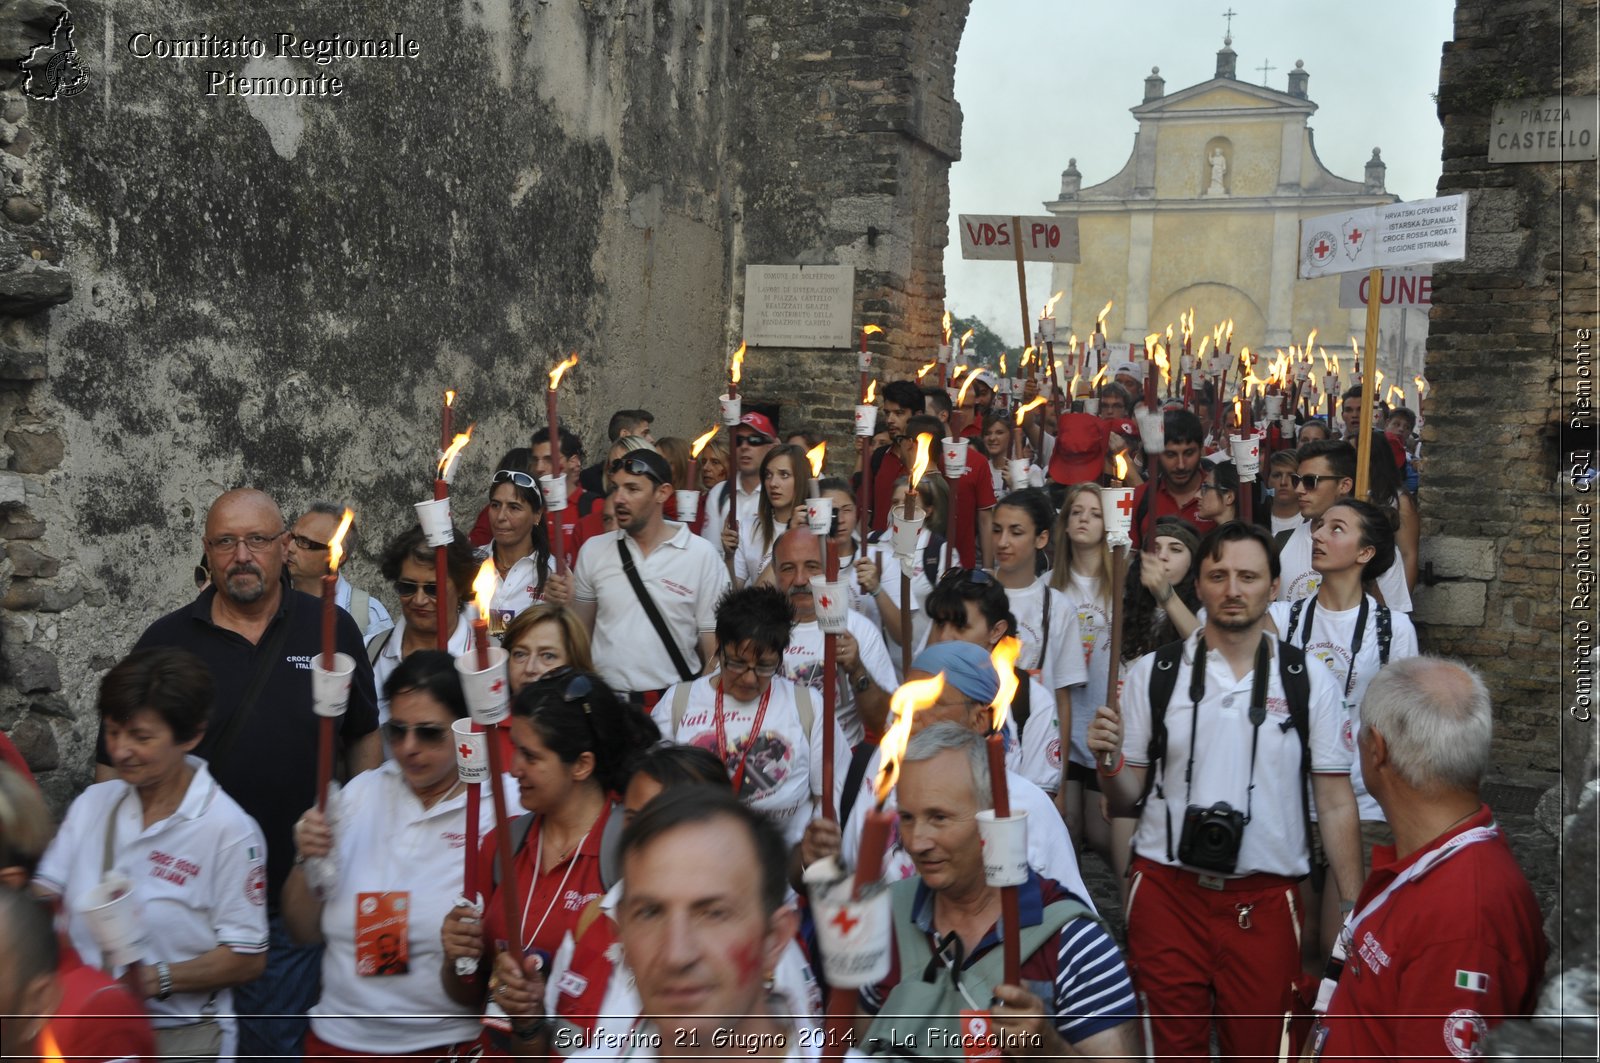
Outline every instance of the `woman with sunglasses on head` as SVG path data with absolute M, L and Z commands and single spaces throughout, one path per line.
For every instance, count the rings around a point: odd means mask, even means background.
M 804 451 L 792 444 L 780 444 L 771 448 L 761 462 L 759 473 L 761 488 L 755 521 L 740 523 L 738 530 L 725 526 L 723 532 L 723 544 L 726 549 L 733 542 L 734 556 L 733 578 L 735 588 L 754 583 L 771 562 L 773 545 L 798 514 L 803 521 L 803 508 L 800 503 L 809 482 L 810 468 Z
M 605 893 L 615 879 L 615 848 L 623 821 L 616 799 L 627 783 L 627 766 L 635 755 L 661 737 L 652 720 L 631 704 L 621 701 L 597 675 L 561 668 L 524 687 L 512 702 L 511 735 L 514 751 L 512 770 L 524 814 L 513 825 L 520 930 L 507 927 L 498 890 L 508 887 L 497 870 L 493 846 L 483 846 L 480 876 L 488 894 L 481 920 L 465 907 L 452 908 L 442 927 L 444 988 L 454 1001 L 482 1006 L 488 999 L 508 1016 L 514 1050 L 542 1040 L 544 979 L 542 973 L 587 903 Z M 480 958 L 480 971 L 494 971 L 492 977 L 463 980 L 454 973 L 456 959 Z
M 724 593 L 716 609 L 717 674 L 670 687 L 653 709 L 652 719 L 667 739 L 712 750 L 725 761 L 740 799 L 773 818 L 791 844 L 797 843 L 821 801 L 824 712 L 811 690 L 779 675 L 796 617 L 787 596 L 774 588 L 756 586 Z M 849 743 L 835 722 L 835 778 L 841 780 L 848 767 Z
M 1059 732 L 1071 735 L 1073 726 L 1073 688 L 1086 684 L 1087 674 L 1076 608 L 1062 592 L 1053 588 L 1040 570 L 1052 533 L 1054 514 L 1044 490 L 1031 488 L 1006 494 L 995 508 L 992 519 L 997 579 L 1006 590 L 1023 649 L 1017 665 L 1038 677 L 1055 698 Z
M 1102 496 L 1098 485 L 1083 482 L 1067 488 L 1054 531 L 1056 546 L 1049 586 L 1062 593 L 1076 615 L 1087 678 L 1086 684 L 1074 697 L 1086 708 L 1075 714 L 1069 740 L 1063 744 L 1045 744 L 1045 750 L 1055 750 L 1044 765 L 1046 776 L 1053 770 L 1056 777 L 1047 787 L 1031 769 L 1040 744 L 1034 737 L 1032 719 L 1024 734 L 1025 773 L 1057 796 L 1072 837 L 1086 841 L 1104 857 L 1110 856 L 1110 828 L 1088 795 L 1100 791 L 1093 755 L 1085 743 L 1091 708 L 1105 704 L 1111 668 L 1110 643 L 1112 556 L 1106 543 Z M 1058 731 L 1053 713 L 1040 725 Z M 1060 750 L 1067 750 L 1065 765 Z
M 326 814 L 311 807 L 295 825 L 296 865 L 283 888 L 282 905 L 291 934 L 302 943 L 323 943 L 321 998 L 311 1011 L 304 1052 L 308 1061 L 364 1055 L 447 1057 L 479 1040 L 480 1019 L 476 1008 L 440 997 L 438 975 L 444 953 L 436 930 L 463 890 L 463 835 L 466 827 L 468 792 L 459 779 L 451 725 L 468 714 L 453 657 L 431 648 L 406 657 L 383 685 L 391 716 L 383 727 L 392 758 L 376 769 L 360 774 L 329 799 Z M 318 897 L 308 882 L 302 860 L 331 857 L 335 880 L 327 896 Z M 490 789 L 483 786 L 478 809 L 480 828 L 488 831 L 494 823 Z
M 490 628 L 497 634 L 519 612 L 544 598 L 546 579 L 556 566 L 544 525 L 545 507 L 542 491 L 531 472 L 532 460 L 530 448 L 517 448 L 507 453 L 492 478 L 489 499 L 489 519 L 493 540 L 478 552 L 478 560 L 493 559 L 498 580 L 490 606 Z
M 453 655 L 465 654 L 471 647 L 471 624 L 463 612 L 479 562 L 459 529 L 446 550 L 449 585 L 444 588 L 442 599 L 436 581 L 435 548 L 428 545 L 420 527 L 414 526 L 389 543 L 381 560 L 380 570 L 399 600 L 400 615 L 394 628 L 375 637 L 367 646 L 377 691 L 380 724 L 388 718 L 388 703 L 382 692 L 387 678 L 407 656 L 424 649 L 438 649 L 439 618 L 442 614 L 449 629 L 448 648 Z

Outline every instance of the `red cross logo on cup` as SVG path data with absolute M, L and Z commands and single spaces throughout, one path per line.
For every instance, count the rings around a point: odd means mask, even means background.
M 1131 519 L 1134 508 L 1133 496 L 1130 494 L 1117 501 L 1117 507 L 1122 515 Z
M 819 600 L 819 604 L 825 609 L 831 608 L 832 602 L 828 596 L 824 595 Z
M 841 936 L 847 936 L 861 921 L 860 919 L 852 918 L 847 908 L 841 908 L 830 922 L 838 928 Z
M 458 754 L 464 759 L 470 759 L 473 752 L 473 748 L 470 744 L 462 743 L 457 749 Z
M 489 692 L 493 694 L 499 694 L 504 688 L 504 679 L 497 679 L 489 686 Z

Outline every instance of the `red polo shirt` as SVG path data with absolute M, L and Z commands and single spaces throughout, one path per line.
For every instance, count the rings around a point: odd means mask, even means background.
M 608 818 L 614 809 L 608 804 L 571 856 L 555 867 L 539 867 L 540 843 L 538 816 L 514 858 L 519 890 L 517 902 L 525 945 L 543 954 L 546 969 L 567 932 L 573 929 L 586 904 L 606 891 L 601 876 L 600 844 Z M 485 912 L 484 932 L 491 951 L 497 951 L 499 942 L 508 942 L 512 936 L 507 933 L 500 890 L 506 887 L 502 878 Z M 480 882 L 492 882 L 497 849 L 492 835 L 485 835 L 480 847 Z
M 1164 476 L 1154 480 L 1148 480 L 1137 488 L 1133 497 L 1135 519 L 1141 523 L 1131 532 L 1135 547 L 1141 547 L 1148 542 L 1156 521 L 1162 516 L 1178 516 L 1190 523 L 1202 537 L 1216 526 L 1214 522 L 1198 517 L 1199 492 L 1189 502 L 1180 504 L 1171 491 Z M 1144 500 L 1152 485 L 1157 487 L 1152 505 L 1143 511 Z M 1197 484 L 1201 475 L 1196 472 Z
M 1452 1059 L 1481 1055 L 1486 1031 L 1507 1016 L 1527 1016 L 1534 1011 L 1547 950 L 1539 909 L 1529 885 L 1501 833 L 1489 840 L 1462 845 L 1403 885 L 1354 928 L 1350 953 L 1323 1022 L 1327 1030 L 1321 1060 L 1400 1058 Z M 1375 846 L 1372 869 L 1355 908 L 1358 914 L 1403 872 L 1451 839 L 1473 828 L 1492 826 L 1492 814 L 1486 804 L 1470 819 L 1399 862 L 1392 847 Z
M 976 454 L 969 447 L 969 461 L 966 473 L 952 484 L 951 512 L 948 519 L 949 533 L 948 537 L 962 565 L 969 568 L 976 566 L 979 521 L 987 520 L 997 501 L 993 484 L 993 477 L 988 463 L 977 458 Z
M 63 941 L 59 970 L 63 991 L 61 1004 L 45 1028 L 55 1042 L 62 1057 L 75 1063 L 98 1063 L 102 1061 L 156 1059 L 157 1053 L 151 1023 L 140 1000 L 122 984 L 96 968 L 85 965 L 71 946 Z M 35 1040 L 35 1050 L 41 1050 L 43 1036 Z
M 892 446 L 885 450 L 881 463 L 873 473 L 873 506 L 871 531 L 880 532 L 887 530 L 888 513 L 892 503 L 894 483 L 899 478 L 906 475 L 907 470 Z

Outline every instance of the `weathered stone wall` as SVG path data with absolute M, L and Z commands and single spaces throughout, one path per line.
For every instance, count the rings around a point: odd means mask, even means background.
M 58 802 L 87 779 L 94 683 L 150 619 L 188 598 L 204 507 L 225 486 L 249 482 L 273 491 L 291 511 L 316 497 L 347 498 L 364 521 L 368 552 L 351 563 L 352 579 L 373 586 L 375 547 L 401 526 L 428 483 L 442 389 L 460 390 L 459 418 L 479 425 L 458 476 L 458 519 L 471 516 L 495 458 L 541 420 L 545 370 L 569 348 L 584 360 L 563 386 L 563 418 L 597 448 L 611 409 L 639 404 L 658 412 L 657 433 L 694 434 L 710 419 L 726 353 L 738 341 L 743 263 L 840 263 L 858 268 L 857 318 L 886 327 L 875 348 L 903 366 L 933 349 L 942 299 L 948 164 L 960 151 L 953 64 L 968 0 L 916 4 L 798 0 L 532 0 L 217 8 L 198 19 L 154 0 L 72 4 L 87 86 L 81 96 L 24 107 L 14 85 L 0 105 L 6 188 L 0 191 L 0 312 L 0 518 L 8 549 L 0 568 L 0 726 L 23 746 Z M 134 59 L 126 44 L 140 30 L 159 37 L 412 36 L 418 59 L 337 61 Z M 780 403 L 783 422 L 847 423 L 853 354 L 754 350 L 748 401 Z M 344 95 L 317 99 L 206 97 L 205 69 L 252 75 L 340 76 Z M 51 0 L 0 0 L 0 41 L 44 38 L 62 6 Z

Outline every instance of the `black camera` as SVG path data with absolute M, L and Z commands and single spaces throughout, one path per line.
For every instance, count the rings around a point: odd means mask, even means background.
M 1246 821 L 1244 814 L 1225 802 L 1219 802 L 1208 808 L 1191 805 L 1185 811 L 1178 852 L 1179 859 L 1185 865 L 1224 874 L 1232 873 L 1236 867 Z

